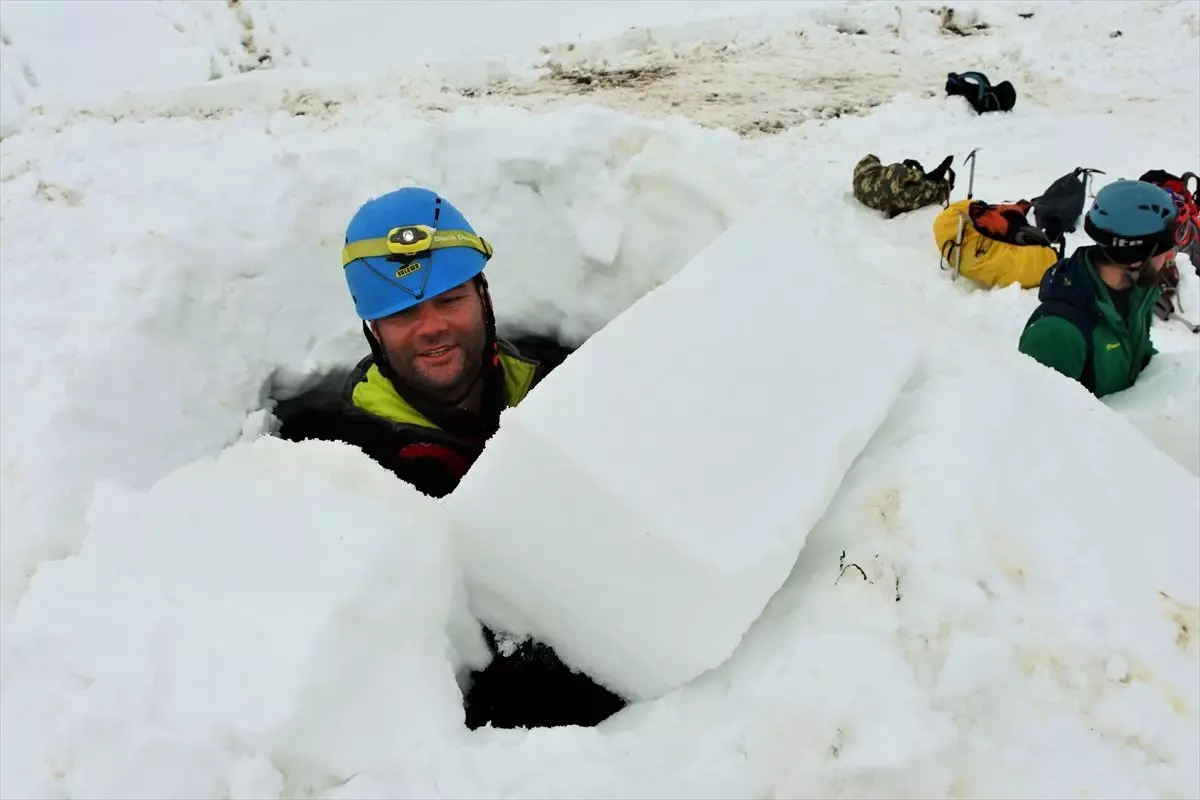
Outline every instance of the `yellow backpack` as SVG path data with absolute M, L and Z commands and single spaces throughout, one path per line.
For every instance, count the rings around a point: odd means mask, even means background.
M 985 286 L 1002 288 L 1016 282 L 1026 289 L 1038 287 L 1045 272 L 1059 260 L 1059 255 L 1040 232 L 1028 223 L 1027 215 L 1032 205 L 1027 201 L 1005 204 L 990 204 L 968 198 L 951 204 L 939 213 L 933 224 L 934 239 L 943 260 L 942 269 L 951 269 Z M 960 224 L 962 229 L 961 248 L 957 243 Z

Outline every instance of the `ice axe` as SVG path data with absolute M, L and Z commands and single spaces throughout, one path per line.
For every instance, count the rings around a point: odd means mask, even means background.
M 1092 178 L 1093 174 L 1107 174 L 1103 171 L 1098 169 L 1088 168 L 1078 168 L 1079 172 L 1084 176 L 1085 194 L 1095 200 L 1095 195 L 1091 192 Z
M 961 213 L 959 217 L 956 238 L 954 269 L 951 280 L 956 280 L 959 275 L 961 263 L 962 242 L 965 230 L 966 215 Z M 973 200 L 973 184 L 977 157 L 977 153 L 980 148 L 974 148 L 963 161 L 970 161 L 970 167 L 967 200 Z

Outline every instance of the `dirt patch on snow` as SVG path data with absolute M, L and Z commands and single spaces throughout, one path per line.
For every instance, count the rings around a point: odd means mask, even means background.
M 576 69 L 567 71 L 558 66 L 556 70 L 553 66 L 550 76 L 544 80 L 548 82 L 562 84 L 564 91 L 570 92 L 572 88 L 579 92 L 584 93 L 599 89 L 624 89 L 629 90 L 644 89 L 652 84 L 674 76 L 677 70 L 667 66 L 655 66 L 643 68 L 613 69 Z
M 746 137 L 775 134 L 807 121 L 862 114 L 902 93 L 931 96 L 942 93 L 946 70 L 934 60 L 903 51 L 901 41 L 892 49 L 881 49 L 878 38 L 848 35 L 803 46 L 804 32 L 797 31 L 786 38 L 744 49 L 726 45 L 699 45 L 690 52 L 639 55 L 637 64 L 622 65 L 549 63 L 549 73 L 532 85 L 516 86 L 500 83 L 460 92 L 468 102 L 503 103 L 539 111 L 571 104 L 597 104 L 649 118 L 683 116 L 703 126 L 731 129 Z

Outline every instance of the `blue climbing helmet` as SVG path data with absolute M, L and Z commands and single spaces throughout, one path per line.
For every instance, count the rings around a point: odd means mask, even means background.
M 1176 246 L 1174 232 L 1177 216 L 1177 209 L 1173 197 L 1166 190 L 1147 182 L 1132 180 L 1119 180 L 1106 185 L 1096 194 L 1094 202 L 1084 221 L 1084 230 L 1116 264 L 1139 265 L 1156 255 L 1167 252 Z
M 343 255 L 344 275 L 358 315 L 363 321 L 372 321 L 397 313 L 454 288 L 480 275 L 492 254 L 492 247 L 475 232 L 460 212 L 450 203 L 431 190 L 417 187 L 406 187 L 370 200 L 360 207 L 347 226 Z

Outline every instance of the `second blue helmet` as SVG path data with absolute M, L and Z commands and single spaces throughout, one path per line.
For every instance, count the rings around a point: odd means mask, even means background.
M 1174 199 L 1166 190 L 1147 182 L 1131 180 L 1119 180 L 1106 185 L 1097 193 L 1093 205 L 1085 217 L 1084 230 L 1116 263 L 1137 264 L 1156 255 L 1167 252 L 1175 246 L 1174 229 L 1178 211 Z

